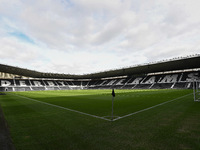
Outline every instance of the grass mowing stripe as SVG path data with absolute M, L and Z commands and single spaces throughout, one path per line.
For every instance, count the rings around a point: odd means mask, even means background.
M 182 98 L 190 95 L 194 93 L 190 93 L 185 95 L 171 100 L 158 104 L 151 107 L 149 107 L 145 109 L 140 110 L 136 112 L 128 114 L 129 115 L 125 115 L 121 117 L 119 117 L 115 119 L 112 120 L 114 121 L 127 117 L 137 114 L 141 112 L 143 112 L 154 108 L 165 104 L 171 102 Z
M 11 95 L 14 95 L 18 97 L 19 97 L 33 101 L 37 102 L 51 106 L 63 109 L 73 112 L 74 112 L 85 115 L 90 116 L 96 118 L 103 119 L 101 120 L 111 121 L 111 120 L 106 118 L 94 115 L 90 114 L 75 110 L 64 107 L 57 105 L 52 104 L 45 102 L 40 101 L 30 98 L 15 94 L 8 93 Z
M 15 145 L 16 149 L 27 149 L 31 150 L 40 149 L 60 149 L 75 150 L 79 149 L 84 150 L 92 149 L 94 150 L 111 149 L 109 150 L 116 149 L 124 150 L 131 149 L 143 149 L 147 150 L 158 149 L 166 150 L 189 149 L 200 150 L 200 144 L 199 140 L 200 130 L 200 103 L 194 103 L 192 95 L 190 95 L 166 104 L 117 121 L 112 122 L 79 114 L 66 110 L 58 108 L 12 95 L 8 94 L 4 96 L 0 96 L 0 103 L 2 107 L 11 132 L 11 136 Z M 11 93 L 34 99 L 40 101 L 92 114 L 103 117 L 107 115 L 107 112 L 97 114 L 96 108 L 104 112 L 111 106 L 110 101 L 111 93 L 104 94 L 104 90 L 99 90 L 98 93 L 103 93 L 98 96 L 92 91 L 72 91 L 75 97 L 72 97 L 71 91 L 39 92 L 23 92 Z M 192 90 L 170 90 L 146 91 L 132 92 L 117 91 L 116 103 L 116 116 L 122 116 L 148 108 L 169 101 L 179 98 L 187 94 L 192 93 Z M 120 96 L 130 93 L 130 97 Z M 90 96 L 81 96 L 86 92 Z M 95 109 L 87 110 L 91 107 Z M 109 105 L 109 107 L 105 107 L 103 106 Z
M 140 110 L 126 115 L 116 118 L 112 120 L 105 117 L 102 117 L 98 116 L 83 112 L 73 109 L 72 109 L 65 107 L 49 103 L 40 101 L 35 99 L 30 98 L 23 96 L 15 94 L 13 95 L 20 97 L 34 101 L 48 105 L 63 109 L 74 112 L 85 115 L 101 119 L 108 121 L 114 121 L 130 116 L 137 114 L 141 112 L 143 112 L 154 108 L 165 104 L 179 99 L 187 96 L 193 94 L 191 93 L 188 94 L 174 99 L 155 105 L 154 106 L 143 109 Z

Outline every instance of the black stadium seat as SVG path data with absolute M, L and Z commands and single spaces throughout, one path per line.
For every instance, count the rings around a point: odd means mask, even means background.
M 98 79 L 86 81 L 79 79 L 81 80 L 51 79 L 0 79 L 0 91 L 20 91 L 41 90 L 61 90 L 82 89 L 113 89 L 111 88 L 120 89 L 167 89 L 171 88 L 178 89 L 182 88 L 185 89 L 192 88 L 192 80 L 195 79 L 199 80 L 200 78 L 200 73 L 199 71 L 195 71 L 191 72 L 183 72 L 175 73 L 161 74 L 163 73 L 157 74 L 153 74 L 145 76 L 144 75 L 135 77 L 136 76 L 131 76 L 118 78 L 104 79 Z

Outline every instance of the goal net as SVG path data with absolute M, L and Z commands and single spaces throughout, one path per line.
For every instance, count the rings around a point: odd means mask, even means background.
M 200 81 L 194 80 L 193 83 L 193 89 L 194 101 L 199 101 L 200 103 Z

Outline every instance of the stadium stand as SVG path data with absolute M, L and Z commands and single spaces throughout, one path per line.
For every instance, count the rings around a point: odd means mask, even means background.
M 182 88 L 192 88 L 192 80 L 193 78 L 200 79 L 200 71 L 195 71 L 197 72 L 192 71 L 194 72 L 184 72 L 178 73 L 151 75 L 144 76 L 138 77 L 126 77 L 115 79 L 102 79 L 86 81 L 71 81 L 52 79 L 51 80 L 47 79 L 0 79 L 0 91 L 20 91 L 41 90 L 50 90 L 83 89 L 113 89 L 111 88 L 120 89 L 164 89 L 169 88 L 167 89 L 173 88 L 177 89 Z
M 20 91 L 43 90 L 61 90 L 84 89 L 113 89 L 111 88 L 120 89 L 154 89 L 173 88 L 177 89 L 182 88 L 192 88 L 192 81 L 195 79 L 200 81 L 200 55 L 194 55 L 193 57 L 177 59 L 172 59 L 172 60 L 146 64 L 127 68 L 96 73 L 84 75 L 57 74 L 51 73 L 44 73 L 16 67 L 5 65 L 0 64 L 0 91 Z

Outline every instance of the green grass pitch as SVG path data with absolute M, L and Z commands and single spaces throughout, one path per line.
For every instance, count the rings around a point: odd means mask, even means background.
M 53 150 L 57 149 L 62 150 L 84 150 L 121 149 L 119 150 L 138 149 L 150 150 L 155 149 L 169 150 L 186 149 L 200 149 L 200 102 L 193 102 L 192 90 L 186 90 L 166 89 L 164 90 L 115 90 L 116 96 L 114 100 L 114 111 L 115 121 L 110 121 L 112 102 L 111 90 L 76 90 L 54 91 L 13 92 L 6 95 L 0 95 L 0 104 L 4 112 L 5 117 L 9 126 L 12 139 L 17 150 L 44 150 Z

